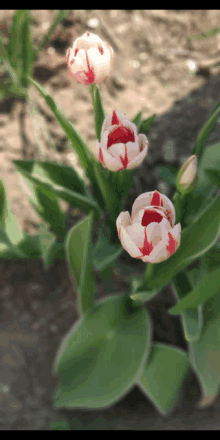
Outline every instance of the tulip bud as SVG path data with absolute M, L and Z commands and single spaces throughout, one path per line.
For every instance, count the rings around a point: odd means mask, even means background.
M 119 171 L 125 169 L 134 169 L 142 163 L 147 153 L 149 144 L 145 134 L 137 134 L 137 129 L 136 125 L 128 120 L 125 114 L 120 111 L 113 111 L 111 114 L 107 115 L 103 123 L 100 142 L 96 141 L 96 149 L 94 153 L 97 159 L 102 163 L 103 167 L 107 168 L 112 171 Z
M 196 187 L 198 179 L 197 172 L 197 163 L 198 165 L 197 157 L 196 155 L 192 155 L 182 166 L 179 171 L 176 179 L 176 183 L 177 187 L 181 194 L 185 194 L 192 191 Z
M 102 41 L 100 37 L 95 34 L 87 32 L 75 40 L 73 47 L 68 49 L 66 59 L 68 68 L 69 68 L 71 76 L 80 84 L 98 84 L 109 76 L 113 68 L 113 63 L 114 53 L 112 48 L 106 43 Z

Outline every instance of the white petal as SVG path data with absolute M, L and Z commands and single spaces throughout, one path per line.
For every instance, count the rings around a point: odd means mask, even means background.
M 116 171 L 120 169 L 122 165 L 120 160 L 118 160 L 115 158 L 110 154 L 102 147 L 101 146 L 103 157 L 106 167 L 107 168 L 112 171 Z
M 174 228 L 173 227 L 171 231 L 169 232 L 171 232 L 174 239 L 175 239 L 177 243 L 177 247 L 179 247 L 181 239 L 181 225 L 179 222 Z
M 135 223 L 130 226 L 130 225 L 125 228 L 127 232 L 138 248 L 139 247 L 143 247 L 144 237 L 144 227 L 139 223 Z
M 131 221 L 129 212 L 128 211 L 124 212 L 124 211 L 120 213 L 116 221 L 116 226 L 118 231 L 121 226 L 126 227 L 129 225 L 130 225 L 130 221 Z
M 120 161 L 121 166 L 119 167 L 122 167 L 122 164 L 120 158 L 121 155 L 123 159 L 125 155 L 125 144 L 121 143 L 116 143 L 118 144 L 113 144 L 112 146 L 107 149 L 108 153 L 112 155 L 119 163 Z
M 161 241 L 162 237 L 160 225 L 160 223 L 155 222 L 151 222 L 146 228 L 147 236 L 149 242 L 152 242 L 152 245 L 155 247 Z
M 138 210 L 142 208 L 144 206 L 152 206 L 150 205 L 154 192 L 156 191 L 150 191 L 152 192 L 147 192 L 140 195 L 135 201 L 132 208 L 132 218 L 136 215 Z M 161 198 L 163 202 L 163 207 L 160 207 L 161 211 L 171 211 L 169 215 L 170 215 L 172 226 L 175 224 L 175 209 L 172 203 L 168 197 L 163 194 L 159 193 Z
M 111 71 L 111 63 L 110 65 L 111 58 L 111 54 L 109 50 L 106 50 L 102 55 L 97 48 L 91 48 L 87 51 L 90 68 L 94 69 L 95 77 L 98 81 L 101 77 L 104 79 L 104 77 L 109 76 L 109 75 Z
M 130 254 L 131 257 L 136 258 L 141 256 L 141 253 L 139 249 L 124 228 L 121 225 L 121 241 L 122 245 L 126 251 Z
M 145 256 L 142 260 L 142 261 L 146 262 L 157 263 L 164 261 L 169 257 L 168 252 L 166 249 L 166 246 L 163 240 L 162 240 L 158 243 L 157 247 L 156 245 L 148 257 L 147 255 L 148 260 L 144 261 Z
M 138 153 L 136 157 L 130 161 L 127 167 L 129 169 L 133 169 L 140 165 L 143 161 L 147 153 L 148 149 L 147 145 L 143 150 L 143 151 Z M 139 150 L 139 145 L 138 148 Z
M 128 156 L 129 164 L 132 160 L 132 159 L 136 158 L 138 156 L 139 152 L 139 147 L 137 143 L 131 142 L 127 142 L 126 144 Z
M 101 145 L 97 139 L 96 141 L 96 145 L 93 151 L 93 153 L 97 161 L 98 160 L 99 162 L 99 149 Z

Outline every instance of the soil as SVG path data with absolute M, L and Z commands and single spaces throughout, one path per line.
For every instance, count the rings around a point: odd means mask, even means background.
M 115 69 L 111 76 L 99 86 L 107 114 L 116 109 L 123 111 L 130 120 L 141 110 L 144 118 L 157 114 L 149 134 L 150 152 L 141 166 L 128 202 L 128 210 L 139 193 L 157 189 L 171 197 L 172 191 L 159 175 L 158 167 L 165 164 L 180 166 L 190 154 L 200 130 L 218 102 L 220 93 L 220 68 L 212 66 L 220 61 L 220 33 L 207 38 L 195 39 L 195 34 L 206 34 L 219 25 L 220 10 L 76 10 L 71 12 L 56 29 L 40 53 L 34 67 L 33 77 L 50 93 L 91 147 L 95 148 L 95 134 L 92 105 L 88 87 L 73 83 L 68 75 L 65 58 L 67 48 L 72 45 L 74 39 L 88 30 L 97 34 L 111 45 L 115 52 Z M 56 380 L 51 373 L 51 367 L 58 347 L 65 334 L 78 318 L 76 304 L 76 292 L 64 261 L 56 261 L 46 273 L 41 261 L 12 261 L 0 260 L 0 363 L 1 367 L 0 394 L 0 430 L 47 430 L 51 421 L 70 420 L 72 429 L 139 430 L 219 430 L 220 397 L 211 406 L 198 409 L 197 404 L 202 394 L 196 376 L 190 371 L 180 392 L 179 402 L 174 412 L 167 417 L 160 416 L 150 401 L 146 399 L 136 387 L 130 393 L 109 409 L 93 411 L 73 410 L 56 411 L 53 406 L 53 396 Z M 85 177 L 75 154 L 49 108 L 34 87 L 31 87 L 31 106 L 15 98 L 8 97 L 0 102 L 0 177 L 6 186 L 12 209 L 22 229 L 36 235 L 40 220 L 30 204 L 21 186 L 13 164 L 14 159 L 45 158 L 72 165 Z M 187 349 L 179 319 L 168 315 L 167 310 L 175 302 L 169 285 L 149 304 L 149 311 L 155 324 L 154 341 L 166 342 Z M 130 273 L 142 275 L 145 265 L 131 258 L 124 252 L 119 261 L 117 273 L 113 271 L 114 292 L 129 293 Z M 32 31 L 35 46 L 39 43 L 58 11 L 52 10 L 32 10 L 31 14 L 33 19 Z M 8 37 L 14 10 L 0 11 L 0 26 L 4 35 Z M 97 277 L 96 301 L 108 293 L 101 280 Z M 218 122 L 209 138 L 209 144 L 219 141 Z M 39 112 L 33 115 L 30 110 L 34 103 Z M 80 218 L 71 216 L 72 224 Z M 98 18 L 98 25 L 94 27 L 94 18 Z M 66 203 L 62 209 L 69 209 Z

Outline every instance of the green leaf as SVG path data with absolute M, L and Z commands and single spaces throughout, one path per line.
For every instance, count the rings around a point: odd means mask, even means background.
M 133 276 L 132 279 L 132 293 L 130 296 L 135 305 L 142 305 L 147 302 L 151 300 L 159 292 L 157 288 L 156 289 L 148 290 L 145 288 L 142 278 L 140 281 L 139 277 Z
M 203 148 L 209 137 L 210 133 L 213 129 L 216 123 L 219 118 L 220 110 L 220 101 L 215 108 L 211 116 L 205 124 L 200 132 L 195 145 L 192 152 L 192 155 L 197 155 L 198 161 L 198 167 L 199 167 L 202 157 L 205 151 L 204 148 Z
M 0 35 L 0 59 L 3 59 L 8 57 L 8 55 L 7 51 L 6 46 L 3 41 L 3 39 Z
M 32 48 L 30 52 L 31 53 L 27 53 L 27 47 L 31 45 L 30 36 L 28 30 L 27 20 L 29 20 L 29 10 L 18 10 L 14 13 L 12 25 L 10 29 L 10 40 L 8 46 L 8 54 L 10 62 L 12 66 L 17 73 L 18 81 L 22 86 L 26 85 L 23 79 L 24 72 L 29 65 L 31 60 Z M 27 56 L 27 60 L 25 60 L 25 55 Z M 27 41 L 24 40 L 27 39 Z
M 116 261 L 123 251 L 123 249 L 121 246 L 117 247 L 113 246 L 109 241 L 109 238 L 106 236 L 101 232 L 99 234 L 99 239 L 98 243 L 93 249 L 92 258 L 94 267 L 96 270 L 101 272 L 112 265 L 112 263 Z
M 149 133 L 151 126 L 156 116 L 156 114 L 154 114 L 145 120 L 141 122 L 139 129 L 139 133 L 142 133 L 146 135 Z
M 141 373 L 150 349 L 151 339 L 151 322 L 145 308 L 131 308 L 131 302 L 127 296 L 115 296 L 111 295 L 93 306 L 73 327 L 63 341 L 55 361 L 55 368 L 60 384 L 56 397 L 55 407 L 96 409 L 108 407 L 116 402 L 127 393 L 128 393 L 135 383 L 136 377 Z
M 181 313 L 181 318 L 184 331 L 184 336 L 186 340 L 192 342 L 198 340 L 201 334 L 203 317 L 202 310 L 203 310 L 202 305 L 195 308 L 191 308 Z M 192 285 L 189 278 L 187 271 L 182 271 L 177 274 L 173 279 L 172 288 L 174 294 L 178 302 L 182 300 L 192 289 Z
M 90 212 L 93 208 L 98 218 L 101 212 L 100 208 L 94 200 L 90 196 L 89 198 L 68 189 L 60 187 L 54 187 L 38 178 L 32 176 L 31 174 L 20 168 L 18 170 L 22 175 L 23 178 L 28 182 L 28 186 L 32 186 L 31 191 L 32 189 L 32 194 L 35 194 L 35 201 L 32 197 L 32 203 L 35 209 L 40 213 L 39 208 L 40 210 L 38 199 L 37 201 L 35 188 L 37 187 L 43 190 L 50 191 L 54 193 L 59 198 L 66 201 L 71 204 L 71 206 L 81 209 L 86 212 Z M 14 161 L 16 166 L 16 161 Z
M 38 237 L 39 235 L 39 240 L 41 251 L 45 269 L 47 269 L 51 263 L 51 259 L 48 259 L 48 256 L 51 248 L 54 244 L 56 240 L 56 236 L 48 230 L 48 226 L 43 223 L 39 226 L 39 232 Z
M 61 109 L 57 105 L 49 94 L 45 91 L 43 87 L 31 78 L 29 78 L 40 93 L 43 97 L 63 129 L 70 140 L 74 149 L 77 152 L 81 166 L 82 166 L 86 173 L 90 166 L 91 168 L 92 155 L 87 146 L 85 142 L 74 128 L 73 124 L 69 121 Z
M 198 342 L 189 343 L 190 355 L 190 362 L 199 380 L 203 393 L 203 401 L 200 407 L 204 406 L 206 400 L 208 400 L 210 405 L 217 396 L 219 391 L 220 379 L 220 295 L 216 295 L 208 301 L 204 306 L 204 321 L 202 333 Z M 209 399 L 205 398 L 209 397 Z
M 208 251 L 216 242 L 219 236 L 220 228 L 220 196 L 217 196 L 208 208 L 195 223 L 182 231 L 181 236 L 181 241 L 180 246 L 174 254 L 165 261 L 162 262 L 155 265 L 153 277 L 149 282 L 148 288 L 161 288 L 169 283 L 176 274 Z
M 139 131 L 139 128 L 141 124 L 142 111 L 140 111 L 132 121 L 132 123 L 134 123 L 137 127 L 137 131 Z
M 71 273 L 74 277 L 77 285 L 78 299 L 78 309 L 80 314 L 84 313 L 90 307 L 92 307 L 95 295 L 95 276 L 92 265 L 91 258 L 91 236 L 94 217 L 94 213 L 92 212 L 80 222 L 72 227 L 68 234 L 66 242 L 66 250 L 69 267 Z
M 94 164 L 94 170 L 97 182 L 98 182 L 103 198 L 105 202 L 105 207 L 108 212 L 109 212 L 110 216 L 113 221 L 117 218 L 118 213 L 115 208 L 119 205 L 118 195 L 113 189 L 110 183 L 110 182 L 106 176 L 105 170 L 103 170 L 101 164 L 97 162 L 95 163 Z
M 69 166 L 57 163 L 45 162 L 38 162 L 39 167 L 40 167 L 45 171 L 47 176 L 50 178 L 51 182 L 57 184 L 55 185 L 61 186 L 68 189 L 73 190 L 83 195 L 88 195 L 85 185 L 84 181 L 76 171 L 76 170 Z
M 209 270 L 211 270 L 220 266 L 220 242 L 218 241 L 214 247 L 208 252 L 205 254 L 204 258 Z
M 172 315 L 177 315 L 190 308 L 198 307 L 200 305 L 204 303 L 214 295 L 218 292 L 220 285 L 219 286 L 220 272 L 219 268 L 208 274 L 205 274 L 198 285 L 185 297 L 175 306 L 168 311 Z
M 30 12 L 31 11 L 27 10 L 25 12 L 23 24 L 21 31 L 21 46 L 22 68 L 22 81 L 21 83 L 24 88 L 28 88 L 28 76 L 32 76 L 33 51 L 33 41 L 31 32 L 30 21 L 31 20 L 30 16 Z
M 141 390 L 152 402 L 161 415 L 167 415 L 174 409 L 178 402 L 180 390 L 186 375 L 190 367 L 188 358 L 186 352 L 178 348 L 165 344 L 157 344 L 153 344 L 149 360 L 145 365 L 144 370 L 137 383 L 138 386 Z
M 50 430 L 70 430 L 70 428 L 69 423 L 65 420 L 59 420 L 61 421 L 50 422 Z
M 170 167 L 170 168 L 163 166 L 158 167 L 158 168 L 160 172 L 160 178 L 161 178 L 165 181 L 171 186 L 175 187 L 176 185 L 176 179 L 177 169 L 174 167 Z
M 211 203 L 213 198 L 213 193 L 216 187 L 210 180 L 205 170 L 208 168 L 216 169 L 220 169 L 220 160 L 219 153 L 220 143 L 216 143 L 206 148 L 200 163 L 200 168 L 199 168 L 197 188 L 191 193 L 186 195 L 184 198 L 184 202 L 182 207 L 182 211 L 183 215 L 180 221 L 189 225 L 196 220 L 203 210 L 206 210 L 207 206 L 207 203 Z
M 39 185 L 36 185 L 36 192 L 39 202 L 41 206 L 40 213 L 41 217 L 50 225 L 52 231 L 56 234 L 61 238 L 64 239 L 66 234 L 65 223 L 65 214 L 61 209 L 57 199 L 57 195 L 53 192 Z
M 7 192 L 2 181 L 0 181 L 0 225 L 7 236 L 11 244 L 16 246 L 23 238 L 23 233 L 20 227 L 17 222 L 15 217 L 12 212 L 7 194 Z
M 218 187 L 220 187 L 220 170 L 217 170 L 209 168 L 207 169 L 205 169 L 205 171 L 208 176 L 213 184 L 214 185 Z
M 24 232 L 24 238 L 18 245 L 19 250 L 20 250 L 25 254 L 25 258 L 27 258 L 33 260 L 39 260 L 37 259 L 41 258 L 41 252 L 39 240 L 39 236 L 37 235 L 34 236 Z

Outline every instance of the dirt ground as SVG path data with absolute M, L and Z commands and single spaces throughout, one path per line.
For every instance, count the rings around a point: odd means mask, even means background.
M 220 94 L 220 67 L 211 67 L 220 61 L 220 33 L 205 39 L 194 39 L 195 34 L 205 34 L 220 24 L 220 10 L 77 10 L 70 12 L 65 20 L 55 30 L 48 43 L 40 53 L 34 67 L 34 78 L 44 86 L 94 150 L 95 144 L 95 134 L 92 105 L 88 87 L 73 83 L 68 75 L 65 58 L 66 51 L 76 38 L 88 30 L 97 34 L 111 45 L 115 52 L 115 69 L 110 78 L 99 85 L 107 115 L 114 109 L 124 111 L 130 120 L 141 110 L 144 118 L 157 114 L 149 135 L 150 149 L 146 159 L 142 165 L 129 201 L 128 210 L 139 193 L 157 189 L 171 197 L 171 190 L 159 176 L 158 167 L 164 164 L 181 165 L 190 154 L 200 130 L 218 102 Z M 76 294 L 70 280 L 65 262 L 56 261 L 46 273 L 41 262 L 21 260 L 16 262 L 0 260 L 0 430 L 47 430 L 51 421 L 65 419 L 71 422 L 72 429 L 139 430 L 214 430 L 220 427 L 220 397 L 210 408 L 198 409 L 196 405 L 201 396 L 199 385 L 194 373 L 190 372 L 184 383 L 177 408 L 168 418 L 161 417 L 151 403 L 136 388 L 110 409 L 97 411 L 56 411 L 53 407 L 53 394 L 56 381 L 51 374 L 51 367 L 58 345 L 65 334 L 78 317 L 76 309 Z M 21 101 L 9 97 L 0 103 L 0 177 L 5 183 L 13 212 L 24 230 L 36 235 L 40 219 L 32 208 L 21 186 L 13 164 L 14 159 L 46 158 L 73 165 L 84 176 L 74 152 L 69 146 L 66 138 L 51 112 L 35 88 L 31 87 L 31 105 L 23 106 Z M 179 318 L 169 316 L 166 310 L 175 303 L 168 285 L 148 306 L 155 325 L 154 340 L 171 343 L 187 349 L 182 333 Z M 129 293 L 130 271 L 142 274 L 145 266 L 123 253 L 118 273 L 113 272 L 114 292 Z M 41 40 L 58 11 L 52 10 L 33 10 L 33 30 L 34 46 Z M 0 10 L 0 28 L 7 38 L 14 10 Z M 213 143 L 219 141 L 219 126 L 217 122 L 208 142 Z M 102 283 L 97 279 L 97 299 L 107 294 Z M 25 114 L 23 127 L 21 121 L 21 111 Z M 38 110 L 37 114 L 31 113 L 30 107 L 34 113 L 34 104 Z M 131 265 L 126 272 L 123 263 Z

